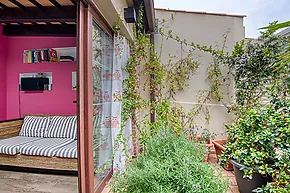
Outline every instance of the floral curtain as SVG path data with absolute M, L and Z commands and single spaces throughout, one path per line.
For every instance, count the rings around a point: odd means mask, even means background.
M 114 157 L 113 164 L 114 172 L 122 170 L 124 168 L 126 160 L 125 151 L 124 153 L 123 148 L 127 148 L 127 152 L 132 152 L 133 148 L 131 131 L 132 133 L 132 125 L 129 119 L 125 124 L 124 129 L 121 129 L 121 114 L 122 104 L 121 100 L 122 96 L 122 82 L 126 77 L 127 75 L 124 69 L 128 60 L 130 56 L 130 52 L 129 43 L 126 38 L 118 34 L 114 38 L 114 49 L 113 62 L 112 85 L 112 113 L 111 120 L 112 134 L 112 138 L 114 150 Z M 126 143 L 125 144 L 120 142 L 118 135 L 123 135 Z
M 93 50 L 93 64 L 92 68 L 93 80 L 93 118 L 94 134 L 93 138 L 94 152 L 94 166 L 95 172 L 101 178 L 108 172 L 110 168 L 109 164 L 112 157 L 112 153 L 111 122 L 111 110 L 112 98 L 111 100 L 112 92 L 112 77 L 111 77 L 113 65 L 113 38 L 106 33 L 94 22 L 93 29 L 93 40 L 92 44 Z

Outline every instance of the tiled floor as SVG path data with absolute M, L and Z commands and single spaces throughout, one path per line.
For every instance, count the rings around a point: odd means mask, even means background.
M 227 171 L 222 168 L 217 162 L 217 158 L 215 153 L 214 152 L 210 154 L 209 155 L 209 163 L 212 164 L 219 169 L 223 170 L 222 171 L 222 175 L 224 178 L 229 180 L 229 189 L 227 193 L 239 193 L 239 192 L 236 180 L 235 179 L 234 172 L 232 171 Z
M 4 171 L 0 170 L 0 193 L 25 193 L 23 192 L 30 193 L 78 193 L 78 181 L 77 177 L 56 175 L 38 174 L 19 172 Z M 233 171 L 227 171 L 221 168 L 217 163 L 217 159 L 215 154 L 211 153 L 209 156 L 209 163 L 222 170 L 223 177 L 229 180 L 229 189 L 227 193 L 239 193 L 236 181 L 234 175 Z M 107 186 L 102 193 L 109 193 L 109 188 Z
M 69 176 L 54 175 L 38 174 L 20 172 L 4 171 L 0 170 L 0 193 L 57 193 L 78 193 L 78 181 L 77 177 Z

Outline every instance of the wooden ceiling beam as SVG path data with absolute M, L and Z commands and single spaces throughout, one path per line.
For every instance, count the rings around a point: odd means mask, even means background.
M 40 9 L 44 10 L 43 9 L 43 6 L 38 2 L 35 0 L 27 0 L 30 2 Z
M 71 37 L 76 37 L 76 25 L 65 25 L 67 26 L 61 25 L 6 25 L 4 26 L 3 27 L 3 35 L 8 36 L 52 36 Z
M 11 9 L 9 7 L 4 4 L 0 2 L 0 7 L 2 7 L 4 9 Z
M 22 4 L 20 3 L 16 0 L 9 0 L 9 1 L 17 6 L 22 9 L 23 9 L 27 8 Z
M 53 21 L 60 22 L 71 22 L 76 21 L 76 7 L 74 6 L 64 6 L 60 9 L 56 7 L 43 7 L 43 10 L 40 9 L 36 7 L 26 7 L 25 10 L 24 10 L 20 8 L 16 8 L 2 9 L 0 13 L 0 22 L 2 23 L 19 22 L 55 22 Z
M 77 1 L 75 0 L 69 0 L 76 6 L 77 5 Z
M 57 7 L 60 7 L 58 8 L 62 7 L 61 4 L 58 3 L 57 0 L 49 0 L 51 3 Z

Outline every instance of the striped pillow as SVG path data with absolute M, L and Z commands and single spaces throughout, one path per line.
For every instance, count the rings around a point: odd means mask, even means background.
M 24 120 L 19 136 L 34 137 L 44 137 L 45 133 L 49 126 L 50 120 L 50 118 L 48 117 L 30 116 L 26 116 L 25 115 Z
M 77 117 L 75 116 L 52 116 L 51 119 L 50 125 L 44 137 L 51 138 L 66 138 L 77 139 Z

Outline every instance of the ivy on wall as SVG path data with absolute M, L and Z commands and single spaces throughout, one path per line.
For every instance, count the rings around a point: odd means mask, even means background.
M 143 145 L 151 136 L 169 131 L 177 134 L 196 135 L 195 127 L 197 118 L 203 116 L 208 123 L 211 117 L 207 104 L 212 101 L 216 101 L 223 105 L 229 113 L 234 113 L 236 117 L 235 121 L 241 119 L 247 120 L 248 113 L 253 109 L 258 109 L 265 104 L 270 103 L 274 105 L 276 109 L 284 108 L 289 109 L 289 99 L 290 79 L 288 66 L 282 66 L 278 67 L 272 64 L 278 64 L 282 60 L 281 55 L 285 46 L 289 45 L 289 39 L 283 38 L 275 35 L 273 30 L 269 30 L 265 32 L 256 40 L 245 42 L 244 40 L 237 42 L 232 52 L 225 52 L 227 36 L 230 32 L 228 31 L 223 35 L 224 41 L 221 47 L 215 49 L 211 46 L 200 45 L 182 38 L 178 36 L 167 26 L 167 22 L 174 20 L 174 15 L 168 20 L 162 20 L 159 32 L 161 39 L 161 45 L 157 54 L 155 46 L 151 44 L 149 35 L 142 32 L 142 19 L 138 24 L 135 30 L 135 39 L 131 43 L 131 56 L 126 66 L 125 70 L 129 75 L 123 82 L 122 130 L 124 130 L 126 120 L 133 120 L 137 127 L 135 138 Z M 171 103 L 175 98 L 177 93 L 188 88 L 190 85 L 189 79 L 196 74 L 201 64 L 196 56 L 196 52 L 208 53 L 212 58 L 212 62 L 207 65 L 206 77 L 209 83 L 208 89 L 200 90 L 196 93 L 198 103 L 188 112 L 180 105 Z M 178 44 L 176 54 L 170 55 L 164 64 L 161 60 L 162 57 L 163 43 L 168 40 L 173 41 Z M 155 93 L 154 101 L 143 97 L 141 91 Z M 124 145 L 124 150 L 126 153 L 126 141 L 121 132 L 117 140 Z M 281 179 L 281 173 L 275 173 L 276 180 L 281 184 L 285 185 L 285 179 Z M 149 117 L 153 111 L 156 115 L 156 122 L 149 121 Z M 231 97 L 229 89 L 233 85 L 235 89 L 235 93 Z M 241 130 L 232 127 L 233 131 L 229 129 L 230 135 Z M 288 158 L 278 163 L 286 164 L 289 167 L 289 160 Z M 140 12 L 140 18 L 143 18 L 143 12 L 141 7 Z M 139 112 L 144 112 L 138 121 Z M 245 136 L 245 140 L 248 141 L 248 136 Z M 142 78 L 147 79 L 141 83 Z M 265 120 L 271 119 L 265 116 Z M 148 112 L 144 111 L 147 108 Z
M 271 84 L 276 86 L 280 85 L 279 89 L 270 93 L 273 95 L 286 95 L 285 84 L 288 80 L 288 76 L 281 74 L 281 70 L 274 72 L 271 65 L 279 60 L 279 49 L 287 43 L 283 38 L 273 35 L 273 31 L 264 32 L 258 40 L 245 43 L 244 40 L 236 44 L 232 52 L 225 52 L 227 36 L 231 31 L 226 31 L 223 35 L 223 43 L 220 48 L 213 49 L 213 46 L 206 46 L 191 42 L 176 35 L 166 24 L 175 19 L 173 14 L 170 19 L 161 21 L 160 26 L 159 33 L 161 37 L 161 44 L 157 54 L 155 46 L 150 43 L 150 35 L 142 32 L 142 19 L 137 25 L 135 32 L 135 38 L 131 45 L 131 56 L 127 64 L 125 69 L 128 74 L 128 78 L 123 83 L 123 105 L 122 114 L 123 128 L 125 122 L 129 119 L 134 120 L 138 120 L 136 112 L 144 112 L 144 109 L 148 109 L 149 113 L 144 113 L 142 117 L 136 122 L 138 135 L 134 137 L 141 142 L 149 137 L 165 130 L 170 130 L 177 133 L 181 132 L 191 135 L 196 135 L 195 131 L 196 119 L 204 115 L 206 123 L 210 121 L 210 113 L 207 104 L 214 100 L 222 104 L 229 113 L 232 112 L 236 115 L 241 115 L 245 109 L 250 108 L 263 98 L 265 95 L 269 94 L 267 85 Z M 187 112 L 181 105 L 170 103 L 174 100 L 177 93 L 188 88 L 190 78 L 196 74 L 201 64 L 196 56 L 196 52 L 201 52 L 209 54 L 212 58 L 212 62 L 206 66 L 208 66 L 206 74 L 209 84 L 208 90 L 199 90 L 196 94 L 198 100 L 196 105 Z M 163 42 L 169 40 L 178 44 L 179 53 L 169 55 L 168 60 L 164 63 L 161 62 L 163 51 Z M 142 95 L 141 90 L 155 93 L 155 100 L 146 99 Z M 156 121 L 151 123 L 149 117 L 153 111 L 156 115 Z M 234 86 L 236 91 L 234 96 L 230 96 L 229 87 Z M 143 84 L 139 81 L 142 77 L 147 77 Z M 140 18 L 143 18 L 143 12 L 141 7 L 140 12 Z M 221 69 L 227 69 L 226 73 Z M 231 100 L 233 97 L 235 101 Z
M 136 124 L 138 129 L 136 138 L 141 142 L 145 140 L 152 135 L 163 131 L 169 129 L 177 133 L 182 132 L 194 135 L 193 131 L 189 128 L 194 128 L 196 118 L 203 113 L 207 122 L 210 118 L 209 110 L 205 104 L 212 100 L 216 100 L 222 103 L 224 94 L 219 87 L 229 84 L 229 73 L 224 76 L 221 69 L 224 64 L 222 60 L 227 53 L 224 51 L 228 32 L 224 34 L 224 43 L 221 49 L 215 49 L 211 46 L 204 46 L 182 39 L 178 36 L 174 35 L 173 31 L 168 29 L 166 25 L 167 21 L 163 20 L 159 30 L 162 41 L 159 52 L 157 54 L 155 46 L 150 43 L 150 35 L 144 33 L 139 29 L 142 29 L 141 20 L 137 25 L 135 32 L 135 38 L 131 45 L 131 56 L 127 64 L 125 69 L 128 74 L 128 78 L 123 81 L 123 99 L 122 119 L 124 123 L 129 119 L 138 121 L 136 112 L 141 112 L 145 109 L 149 110 Z M 197 71 L 201 63 L 196 56 L 196 51 L 207 53 L 211 55 L 213 59 L 207 70 L 207 77 L 210 83 L 208 90 L 200 90 L 197 94 L 199 104 L 194 107 L 188 112 L 180 105 L 176 104 L 174 105 L 170 102 L 175 99 L 176 94 L 190 86 L 188 81 Z M 166 63 L 161 62 L 163 43 L 166 40 L 172 40 L 180 45 L 180 54 L 170 55 Z M 142 95 L 141 90 L 148 92 L 153 92 L 155 95 L 155 100 L 145 99 Z M 150 122 L 148 118 L 153 111 L 156 115 L 156 122 Z M 139 80 L 145 77 L 147 78 L 142 84 Z M 140 13 L 140 18 L 143 17 L 141 8 Z M 170 20 L 174 20 L 173 14 Z M 187 52 L 182 48 L 187 48 Z

